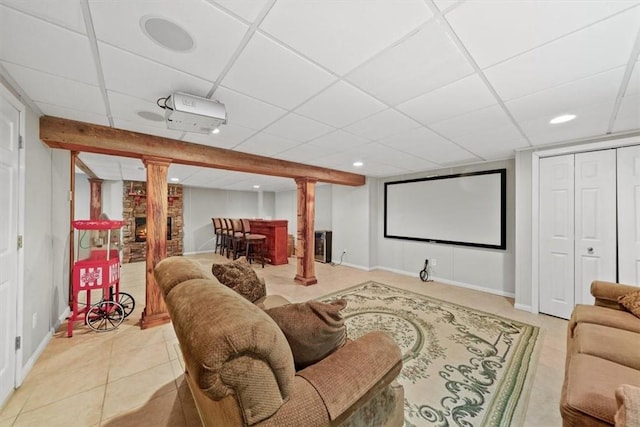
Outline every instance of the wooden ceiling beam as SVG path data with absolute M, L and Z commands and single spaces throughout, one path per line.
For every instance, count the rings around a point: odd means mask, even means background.
M 357 174 L 330 169 L 213 147 L 92 124 L 43 115 L 40 119 L 40 139 L 50 147 L 82 152 L 86 152 L 135 158 L 154 157 L 162 157 L 171 159 L 172 163 L 291 178 L 310 178 L 322 182 L 353 186 L 365 185 L 365 176 Z

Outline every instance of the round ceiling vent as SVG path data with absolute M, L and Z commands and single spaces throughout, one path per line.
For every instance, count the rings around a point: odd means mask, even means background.
M 152 41 L 170 50 L 178 52 L 187 52 L 193 49 L 195 45 L 195 41 L 187 31 L 178 25 L 164 18 L 148 16 L 142 18 L 140 23 L 143 31 Z
M 158 122 L 160 122 L 164 121 L 164 117 L 160 114 L 154 112 L 148 111 L 138 111 L 137 114 L 140 117 L 147 120 Z

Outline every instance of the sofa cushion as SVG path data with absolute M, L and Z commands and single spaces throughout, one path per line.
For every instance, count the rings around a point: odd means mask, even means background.
M 163 259 L 159 262 L 154 270 L 154 277 L 165 298 L 175 286 L 187 280 L 204 278 L 213 279 L 208 271 L 205 270 L 202 265 L 190 259 L 179 256 L 174 256 Z
M 585 414 L 597 420 L 613 425 L 617 407 L 615 399 L 615 390 L 622 384 L 629 384 L 640 386 L 640 371 L 594 356 L 586 354 L 574 354 L 565 373 L 565 382 L 564 393 L 561 408 L 565 425 L 588 425 L 581 421 L 581 415 Z
M 638 291 L 631 292 L 621 296 L 618 298 L 618 302 L 628 311 L 635 315 L 636 317 L 640 318 L 640 290 L 636 290 Z
M 588 323 L 599 324 L 629 331 L 640 333 L 640 319 L 625 311 L 612 309 L 598 306 L 582 305 L 577 305 L 574 309 L 569 324 L 570 336 L 573 336 L 573 332 L 577 324 L 582 323 Z
M 615 427 L 625 427 L 640 426 L 640 387 L 636 387 L 626 384 L 624 384 L 616 390 L 616 399 L 618 407 L 618 410 L 615 416 Z
M 222 264 L 212 264 L 212 273 L 221 283 L 235 291 L 250 301 L 255 302 L 266 295 L 266 288 L 264 282 L 260 280 L 251 266 L 245 257 L 241 257 L 231 262 Z
M 309 301 L 305 303 L 290 304 L 264 310 L 276 322 L 283 332 L 289 343 L 294 359 L 297 368 L 303 368 L 322 359 L 337 349 L 344 345 L 346 337 L 346 327 L 340 311 L 346 306 L 346 301 L 342 299 L 327 303 L 316 301 Z
M 574 343 L 572 347 L 574 352 L 593 355 L 628 367 L 640 370 L 640 334 L 615 328 L 600 325 L 585 323 L 581 323 L 574 329 Z

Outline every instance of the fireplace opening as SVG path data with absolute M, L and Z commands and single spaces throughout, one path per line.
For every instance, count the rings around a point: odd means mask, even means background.
M 147 234 L 146 217 L 135 217 L 135 242 L 146 242 L 147 238 Z M 171 240 L 172 229 L 172 218 L 168 216 L 167 221 L 167 233 L 166 240 Z

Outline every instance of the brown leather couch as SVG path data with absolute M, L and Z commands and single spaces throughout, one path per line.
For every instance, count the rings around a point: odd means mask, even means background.
M 619 296 L 638 289 L 638 287 L 600 281 L 594 281 L 591 286 L 591 293 L 596 299 L 594 305 L 576 305 L 568 325 L 566 361 L 560 408 L 564 427 L 574 426 L 578 427 L 613 426 L 617 408 L 615 391 L 623 384 L 640 386 L 640 319 L 622 308 L 617 302 Z
M 182 257 L 172 257 L 159 262 L 154 271 L 155 278 L 163 294 L 183 356 L 186 371 L 185 375 L 204 426 L 344 426 L 367 425 L 402 426 L 404 421 L 404 395 L 402 387 L 394 381 L 402 367 L 400 349 L 391 338 L 382 332 L 372 332 L 346 344 L 315 364 L 296 372 L 290 347 L 280 328 L 262 309 L 220 283 L 198 263 Z M 264 306 L 273 306 L 268 296 Z

